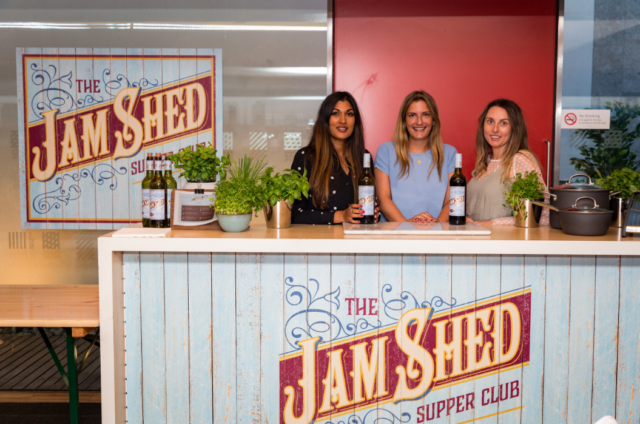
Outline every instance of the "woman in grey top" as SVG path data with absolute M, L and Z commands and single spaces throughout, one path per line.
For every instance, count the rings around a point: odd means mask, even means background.
M 540 163 L 537 157 L 528 147 L 526 126 L 521 109 L 514 101 L 499 99 L 489 103 L 480 116 L 476 139 L 476 163 L 472 178 L 467 187 L 467 215 L 478 224 L 515 225 L 515 219 L 511 209 L 505 200 L 505 182 L 514 177 L 518 173 L 524 174 L 529 171 L 538 172 L 539 180 L 544 186 Z M 540 225 L 549 225 L 549 210 L 545 208 L 541 218 Z M 548 193 L 544 200 L 548 202 Z

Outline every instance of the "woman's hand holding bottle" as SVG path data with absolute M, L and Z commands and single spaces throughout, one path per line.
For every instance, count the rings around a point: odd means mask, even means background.
M 357 224 L 360 223 L 360 219 L 364 216 L 364 210 L 362 204 L 352 204 L 346 209 L 342 211 L 337 211 L 334 215 L 334 223 L 341 223 L 345 222 Z M 375 222 L 379 222 L 380 217 L 379 212 L 379 208 L 376 201 L 375 216 Z

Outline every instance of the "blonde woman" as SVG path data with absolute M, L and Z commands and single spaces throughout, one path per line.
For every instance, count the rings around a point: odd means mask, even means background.
M 383 220 L 394 222 L 430 222 L 448 220 L 449 181 L 455 169 L 455 160 L 456 148 L 442 143 L 441 126 L 437 105 L 432 96 L 423 91 L 414 91 L 405 98 L 400 109 L 392 142 L 383 143 L 378 149 L 375 161 L 376 190 Z
M 476 139 L 476 163 L 473 178 L 469 181 L 467 189 L 467 215 L 478 224 L 515 225 L 515 219 L 511 209 L 505 200 L 505 182 L 512 178 L 518 173 L 524 174 L 530 171 L 538 172 L 539 180 L 544 187 L 540 163 L 537 157 L 528 147 L 527 130 L 521 109 L 515 102 L 503 99 L 498 99 L 489 103 L 480 116 Z M 549 225 L 549 210 L 545 208 L 542 213 L 540 225 Z

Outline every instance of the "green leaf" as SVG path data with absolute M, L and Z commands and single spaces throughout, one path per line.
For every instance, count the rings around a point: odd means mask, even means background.
M 505 194 L 505 199 L 513 211 L 515 217 L 520 207 L 521 201 L 525 199 L 533 200 L 542 198 L 544 186 L 540 181 L 540 177 L 538 173 L 534 171 L 528 171 L 524 176 L 520 173 L 518 173 L 510 180 L 504 183 L 506 187 Z
M 308 198 L 309 183 L 306 177 L 306 169 L 303 175 L 296 171 L 289 169 L 285 169 L 282 174 L 278 173 L 272 174 L 274 168 L 268 167 L 260 177 L 259 191 L 261 192 L 260 197 L 264 199 L 268 199 L 269 204 L 275 205 L 278 201 L 288 199 L 292 204 L 296 199 L 300 199 L 303 192 Z

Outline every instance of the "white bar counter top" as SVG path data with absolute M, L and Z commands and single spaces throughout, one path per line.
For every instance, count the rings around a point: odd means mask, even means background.
M 344 234 L 342 225 L 293 225 L 287 229 L 268 229 L 262 219 L 253 218 L 250 229 L 240 233 L 229 233 L 221 231 L 183 230 L 172 231 L 166 238 L 114 238 L 111 233 L 99 238 L 99 251 L 124 252 L 207 252 L 301 253 L 373 253 L 406 254 L 483 254 L 544 255 L 595 255 L 640 256 L 640 236 L 622 238 L 620 228 L 610 228 L 606 235 L 597 237 L 572 236 L 546 226 L 533 229 L 526 229 L 509 226 L 485 226 L 491 231 L 490 235 L 457 236 L 439 235 L 350 235 Z

